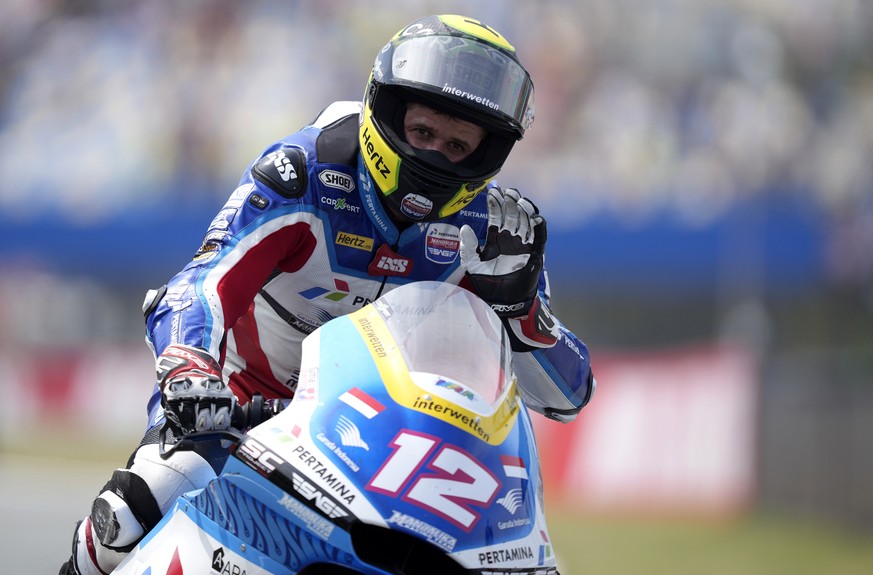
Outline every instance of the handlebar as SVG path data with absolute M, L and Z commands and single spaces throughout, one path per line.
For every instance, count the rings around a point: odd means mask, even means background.
M 239 430 L 243 430 L 254 427 L 278 414 L 284 409 L 284 405 L 281 400 L 273 399 L 266 399 L 261 393 L 255 393 L 252 397 L 249 402 L 241 406 L 236 404 L 231 423 L 232 428 Z
M 166 459 L 175 451 L 193 450 L 198 443 L 206 441 L 222 440 L 229 440 L 236 443 L 240 441 L 245 431 L 275 416 L 284 409 L 284 403 L 277 399 L 266 399 L 261 393 L 255 393 L 246 405 L 236 405 L 231 420 L 231 428 L 226 430 L 217 430 L 188 433 L 181 437 L 168 447 L 166 442 L 167 434 L 170 429 L 168 419 L 162 426 L 159 436 L 159 454 L 162 459 Z

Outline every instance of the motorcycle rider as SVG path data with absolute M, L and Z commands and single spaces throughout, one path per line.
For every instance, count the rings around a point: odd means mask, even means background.
M 204 486 L 215 474 L 214 466 L 197 452 L 182 451 L 162 460 L 157 439 L 165 423 L 174 437 L 193 430 L 228 429 L 233 408 L 258 392 L 269 398 L 292 398 L 296 387 L 303 338 L 328 320 L 358 309 L 400 284 L 431 279 L 466 286 L 493 307 L 509 331 L 520 388 L 529 407 L 558 421 L 571 421 L 590 398 L 595 386 L 586 346 L 550 313 L 548 279 L 542 266 L 547 224 L 532 202 L 513 189 L 501 189 L 493 179 L 533 119 L 533 83 L 505 37 L 480 21 L 453 14 L 420 18 L 397 33 L 377 55 L 362 102 L 335 102 L 323 110 L 310 125 L 268 147 L 246 170 L 236 190 L 212 222 L 191 262 L 159 290 L 150 290 L 144 303 L 148 342 L 156 357 L 157 382 L 148 406 L 148 431 L 124 469 L 117 469 L 75 531 L 72 557 L 61 569 L 61 574 L 99 575 L 111 572 L 184 492 Z

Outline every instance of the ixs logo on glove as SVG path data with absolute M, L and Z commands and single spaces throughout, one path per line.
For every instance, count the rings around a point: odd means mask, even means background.
M 413 260 L 402 256 L 393 251 L 387 244 L 383 244 L 377 251 L 368 268 L 368 274 L 375 276 L 407 276 L 411 273 L 413 265 Z

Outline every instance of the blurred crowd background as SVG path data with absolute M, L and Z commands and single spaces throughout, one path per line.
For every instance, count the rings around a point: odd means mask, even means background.
M 778 510 L 868 530 L 873 528 L 873 170 L 873 5 L 867 0 L 585 0 L 396 2 L 220 0 L 89 1 L 5 0 L 0 12 L 0 351 L 64 350 L 130 343 L 144 347 L 140 305 L 145 290 L 160 285 L 185 264 L 248 163 L 272 141 L 299 128 L 333 100 L 360 98 L 376 51 L 401 27 L 423 14 L 456 12 L 477 17 L 499 30 L 514 44 L 535 81 L 537 104 L 534 127 L 518 146 L 498 179 L 532 196 L 551 224 L 547 258 L 558 316 L 589 344 L 597 366 L 598 351 L 670 352 L 687 346 L 737 344 L 754 357 L 758 378 L 754 448 L 756 509 Z

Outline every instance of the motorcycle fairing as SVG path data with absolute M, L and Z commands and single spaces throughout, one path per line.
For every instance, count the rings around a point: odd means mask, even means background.
M 347 513 L 366 522 L 412 533 L 457 556 L 469 567 L 518 568 L 550 561 L 551 549 L 542 513 L 541 478 L 528 414 L 519 407 L 515 382 L 486 409 L 476 394 L 462 383 L 419 371 L 411 373 L 398 352 L 399 345 L 383 324 L 374 305 L 324 325 L 304 342 L 304 360 L 297 397 L 283 413 L 249 433 L 292 465 L 295 472 L 325 497 L 333 497 Z

